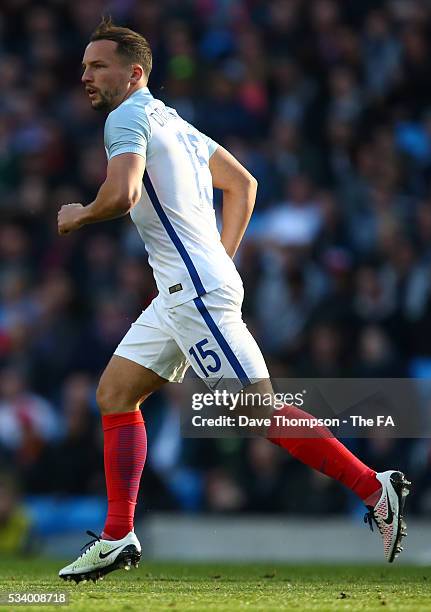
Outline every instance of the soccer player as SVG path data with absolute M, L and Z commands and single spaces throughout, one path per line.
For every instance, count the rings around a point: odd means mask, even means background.
M 93 202 L 85 206 L 79 203 L 63 205 L 58 214 L 58 231 L 63 236 L 86 225 L 120 217 L 129 213 L 146 246 L 159 294 L 126 333 L 102 375 L 97 393 L 104 433 L 104 455 L 108 505 L 106 522 L 100 537 L 89 531 L 94 540 L 78 558 L 58 573 L 64 579 L 95 580 L 116 569 L 138 564 L 142 549 L 133 529 L 134 513 L 140 480 L 146 457 L 146 430 L 139 406 L 149 395 L 169 381 L 180 382 L 189 365 L 213 388 L 224 379 L 237 380 L 238 388 L 271 391 L 268 370 L 259 348 L 242 320 L 243 286 L 232 259 L 242 239 L 254 206 L 257 183 L 245 168 L 227 151 L 181 118 L 176 111 L 151 95 L 147 83 L 152 65 L 151 50 L 145 38 L 136 32 L 115 25 L 105 18 L 92 35 L 84 54 L 82 81 L 93 109 L 109 113 L 105 124 L 105 145 L 108 161 L 106 178 Z M 378 473 L 361 462 L 324 427 L 316 428 L 318 437 L 285 437 L 279 428 L 269 427 L 266 437 L 306 464 L 338 480 L 355 492 L 368 507 L 368 520 L 376 523 L 383 538 L 385 558 L 391 562 L 401 549 L 400 542 L 406 530 L 402 515 L 409 484 L 402 473 L 396 470 Z M 213 186 L 223 191 L 222 231 L 218 233 L 213 206 Z M 280 413 L 290 417 L 310 418 L 308 414 L 292 406 L 285 406 Z

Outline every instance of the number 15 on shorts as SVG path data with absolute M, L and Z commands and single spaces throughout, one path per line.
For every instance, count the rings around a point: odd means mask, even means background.
M 206 378 L 220 370 L 221 366 L 221 362 L 220 358 L 214 350 L 203 348 L 209 343 L 208 339 L 204 339 L 199 341 L 189 349 L 189 353 L 193 358 L 201 371 Z

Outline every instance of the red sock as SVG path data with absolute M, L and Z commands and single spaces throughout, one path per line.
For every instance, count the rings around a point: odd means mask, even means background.
M 381 484 L 376 478 L 376 472 L 368 467 L 350 452 L 340 441 L 335 438 L 330 430 L 324 426 L 319 426 L 311 428 L 307 426 L 287 427 L 280 425 L 274 420 L 268 432 L 267 437 L 270 441 L 282 447 L 297 459 L 315 469 L 341 482 L 354 492 L 368 505 L 374 505 L 378 500 L 377 492 L 381 489 Z M 279 415 L 283 415 L 289 419 L 310 419 L 315 417 L 293 406 L 286 406 L 275 412 Z
M 108 513 L 102 536 L 111 539 L 120 539 L 133 529 L 134 515 L 140 480 L 146 458 L 147 442 L 145 426 L 141 412 L 139 410 L 132 412 L 111 414 L 102 416 L 102 421 L 104 433 L 104 459 L 108 504 Z

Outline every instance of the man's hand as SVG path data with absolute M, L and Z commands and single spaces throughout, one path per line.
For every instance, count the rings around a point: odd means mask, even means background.
M 59 235 L 63 235 L 79 229 L 82 225 L 82 211 L 84 207 L 81 203 L 72 203 L 71 204 L 63 205 L 58 213 L 58 231 Z

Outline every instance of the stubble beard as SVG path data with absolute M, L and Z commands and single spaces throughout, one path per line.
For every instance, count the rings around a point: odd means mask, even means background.
M 115 109 L 119 105 L 116 102 L 120 94 L 119 88 L 112 91 L 99 91 L 99 100 L 92 104 L 92 109 L 99 111 L 103 111 L 108 113 Z

